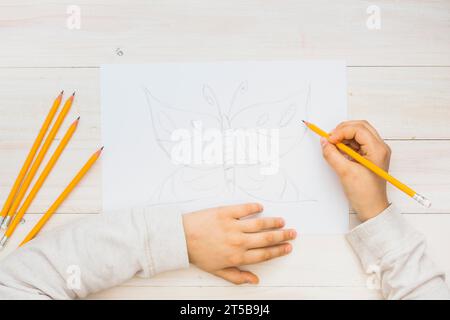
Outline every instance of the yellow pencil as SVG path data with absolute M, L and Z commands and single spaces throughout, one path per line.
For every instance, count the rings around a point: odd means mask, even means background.
M 21 246 L 35 237 L 35 236 L 42 228 L 58 208 L 71 192 L 98 159 L 104 147 L 95 152 L 89 159 L 73 179 L 65 189 L 38 222 L 25 238 L 20 245 Z
M 73 101 L 75 93 L 73 93 L 71 97 L 66 101 L 62 109 L 45 140 L 45 141 L 32 165 L 30 170 L 27 174 L 19 190 L 18 194 L 10 208 L 7 215 L 2 224 L 0 228 L 2 229 L 6 229 L 19 206 L 24 196 L 47 152 L 51 144 L 63 122 L 66 116 L 69 111 Z
M 7 241 L 11 236 L 24 215 L 42 186 L 48 176 L 62 153 L 73 135 L 77 127 L 80 118 L 78 117 L 72 124 L 69 128 L 42 172 L 39 177 L 35 184 L 28 195 L 23 204 L 17 213 L 9 226 L 0 242 L 1 243 L 0 248 L 1 249 L 5 246 Z
M 337 143 L 336 147 L 373 172 L 390 183 L 427 208 L 431 206 L 431 201 L 426 198 L 413 190 L 413 189 L 404 184 L 376 165 L 346 145 L 342 143 Z M 315 125 L 311 123 L 302 120 L 307 127 L 322 137 L 328 139 L 329 137 L 328 133 L 327 133 Z
M 3 207 L 0 214 L 0 226 L 8 213 L 12 203 L 27 172 L 34 158 L 51 123 L 60 105 L 63 95 L 63 91 L 62 91 L 55 100 L 45 119 L 35 140 L 18 175 Z

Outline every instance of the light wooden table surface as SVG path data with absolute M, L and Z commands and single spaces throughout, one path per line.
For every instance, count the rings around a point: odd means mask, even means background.
M 25 235 L 78 169 L 80 165 L 100 143 L 100 111 L 99 66 L 104 63 L 143 63 L 163 61 L 261 60 L 298 59 L 346 59 L 348 66 L 349 117 L 353 119 L 367 119 L 377 127 L 393 149 L 391 172 L 431 199 L 434 205 L 428 211 L 395 190 L 390 189 L 390 197 L 401 209 L 409 221 L 427 236 L 430 253 L 438 265 L 450 274 L 450 0 L 422 1 L 385 1 L 217 0 L 75 0 L 65 1 L 1 0 L 0 5 L 0 199 L 2 204 L 55 94 L 60 90 L 77 90 L 76 102 L 64 128 L 79 114 L 82 118 L 79 129 L 26 216 L 26 222 L 19 228 L 1 257 L 5 257 Z M 258 266 L 258 270 L 273 273 L 270 281 L 263 279 L 259 286 L 235 286 L 194 269 L 163 274 L 151 280 L 134 279 L 118 287 L 96 294 L 93 298 L 264 298 L 272 299 L 325 298 L 380 298 L 378 292 L 367 288 L 365 275 L 343 236 L 300 236 L 288 261 L 281 260 Z M 101 166 L 97 166 L 85 179 L 46 227 L 45 232 L 54 227 L 101 212 Z M 76 4 L 81 10 L 81 29 L 70 30 L 67 26 L 67 7 Z M 366 11 L 371 4 L 379 7 L 381 15 L 381 29 L 372 31 L 365 25 L 369 15 Z M 350 214 L 351 225 L 357 224 L 354 215 Z

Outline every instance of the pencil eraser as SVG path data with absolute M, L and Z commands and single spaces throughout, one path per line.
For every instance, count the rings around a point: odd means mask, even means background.
M 413 200 L 414 199 L 422 205 L 427 208 L 431 207 L 431 201 L 429 200 L 425 197 L 417 193 L 413 196 Z

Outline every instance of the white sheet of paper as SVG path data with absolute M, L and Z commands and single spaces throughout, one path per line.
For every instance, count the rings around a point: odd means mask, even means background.
M 109 211 L 137 205 L 178 204 L 184 212 L 225 204 L 260 201 L 264 206 L 264 215 L 284 217 L 289 227 L 295 227 L 300 234 L 316 234 L 345 233 L 348 228 L 348 205 L 336 176 L 322 158 L 318 135 L 306 129 L 301 120 L 311 121 L 327 131 L 345 119 L 347 110 L 346 93 L 346 68 L 342 61 L 284 61 L 274 62 L 164 63 L 141 65 L 106 65 L 101 68 L 102 133 L 105 149 L 103 156 L 103 210 Z

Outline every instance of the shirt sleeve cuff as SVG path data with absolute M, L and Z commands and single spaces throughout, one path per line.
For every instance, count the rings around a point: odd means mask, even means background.
M 146 234 L 147 238 L 145 241 L 145 248 L 149 263 L 149 275 L 146 271 L 142 276 L 150 276 L 167 271 L 181 269 L 189 267 L 189 262 L 181 211 L 175 206 L 166 206 L 162 207 L 157 206 L 153 207 L 148 207 L 144 208 L 144 219 L 147 230 Z
M 382 257 L 392 254 L 399 250 L 403 250 L 408 247 L 417 242 L 417 238 L 423 238 L 423 236 L 410 225 L 407 222 L 395 206 L 392 204 L 378 215 L 354 228 L 346 237 L 349 243 L 360 259 L 365 270 L 373 265 L 378 263 Z

